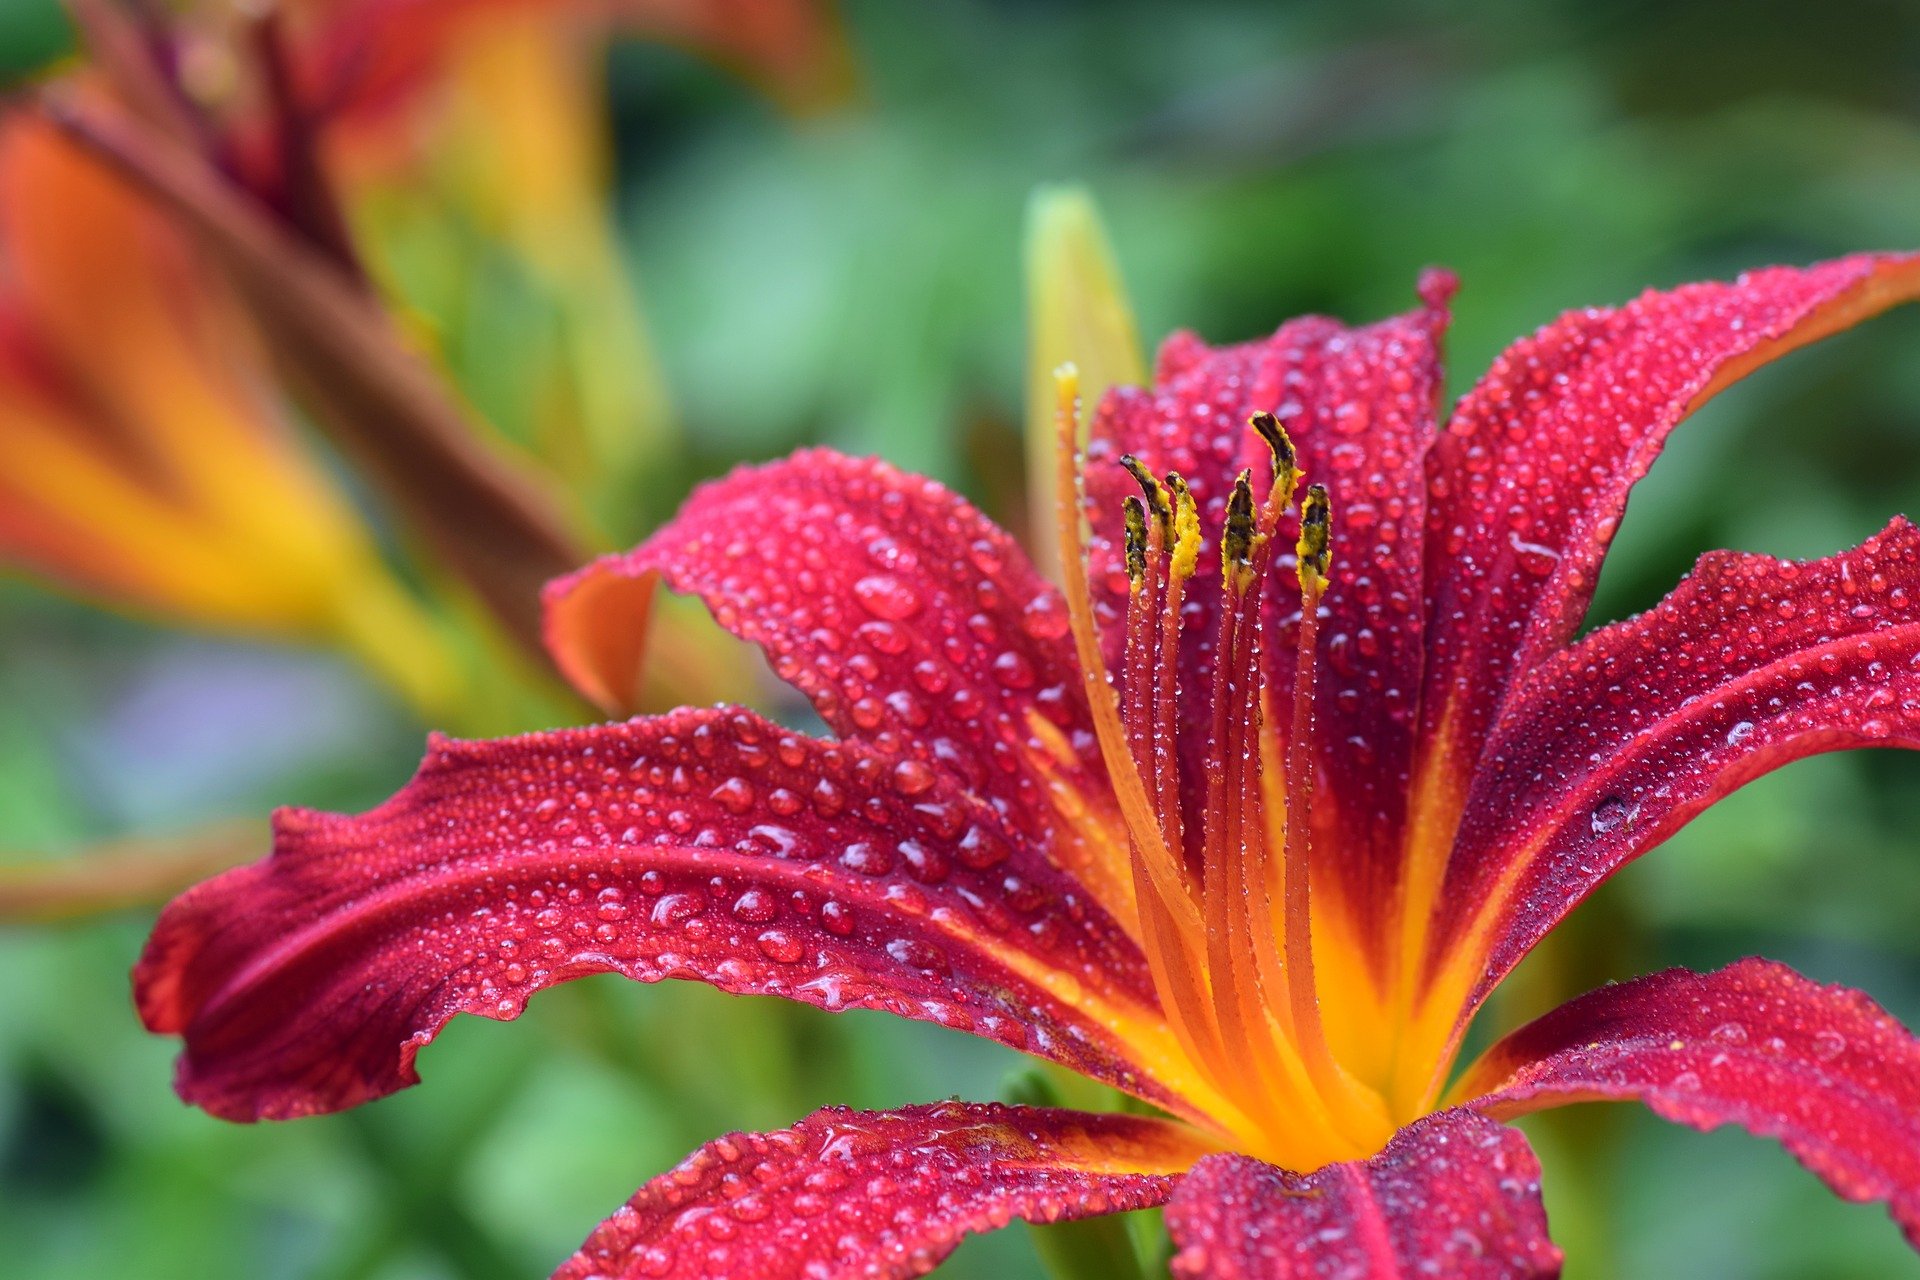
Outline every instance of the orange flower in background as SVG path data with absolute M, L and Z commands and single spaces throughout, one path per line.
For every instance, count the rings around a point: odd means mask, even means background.
M 0 453 L 0 555 L 91 597 L 185 624 L 260 636 L 337 642 L 367 661 L 415 705 L 438 714 L 450 711 L 450 679 L 429 621 L 389 572 L 348 504 L 288 430 L 287 413 L 236 303 L 167 220 L 39 119 L 17 113 L 0 122 Z
M 196 624 L 278 636 L 343 639 L 443 717 L 451 678 L 425 619 L 389 577 L 351 510 L 284 430 L 291 402 L 309 412 L 421 548 L 491 609 L 503 629 L 533 650 L 537 586 L 587 558 L 595 541 L 580 514 L 599 482 L 674 444 L 605 211 L 605 142 L 590 68 L 620 10 L 584 5 L 378 0 L 247 11 L 192 10 L 176 20 L 95 0 L 72 0 L 94 64 L 86 84 L 53 85 L 44 114 L 9 119 L 2 413 L 20 443 L 0 498 L 0 527 L 13 560 L 107 599 Z M 511 243 L 552 288 L 565 334 L 543 346 L 534 331 L 506 363 L 537 390 L 536 441 L 569 485 L 491 431 L 415 347 L 423 326 L 390 282 L 381 216 L 404 202 L 439 207 L 428 234 L 462 220 Z M 662 631 L 663 669 L 699 688 L 737 688 L 725 651 Z M 671 8 L 667 29 L 691 39 L 687 11 Z M 453 185 L 421 168 L 427 156 L 461 177 Z M 762 70 L 785 85 L 794 70 L 776 58 Z M 775 6 L 820 17 L 819 5 Z

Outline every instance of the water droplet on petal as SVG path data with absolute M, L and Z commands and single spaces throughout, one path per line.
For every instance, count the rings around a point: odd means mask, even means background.
M 748 890 L 737 898 L 732 907 L 733 914 L 738 918 L 749 923 L 764 923 L 777 915 L 778 905 L 772 895 L 758 888 Z
M 760 951 L 770 959 L 778 963 L 789 964 L 798 962 L 804 954 L 804 944 L 784 929 L 770 929 L 761 933 L 756 941 Z
M 891 575 L 873 575 L 858 580 L 854 587 L 855 595 L 869 612 L 879 618 L 898 621 L 913 617 L 921 608 L 920 598 L 913 588 Z
M 735 815 L 743 815 L 752 807 L 755 797 L 753 786 L 741 777 L 728 778 L 711 792 L 711 798 Z
M 1632 811 L 1624 801 L 1617 797 L 1606 797 L 1595 806 L 1590 820 L 1591 830 L 1596 835 L 1603 835 L 1613 832 L 1631 819 Z
M 931 767 L 921 761 L 909 759 L 901 761 L 894 767 L 892 776 L 894 789 L 904 796 L 915 796 L 925 792 L 934 786 L 937 777 Z

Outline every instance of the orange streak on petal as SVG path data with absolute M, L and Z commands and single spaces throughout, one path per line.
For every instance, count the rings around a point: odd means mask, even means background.
M 1128 854 L 1126 830 L 1108 795 L 1092 797 L 1068 775 L 1080 771 L 1080 762 L 1059 728 L 1036 710 L 1028 712 L 1028 727 L 1046 751 L 1028 756 L 1036 774 L 1045 782 L 1048 800 L 1060 822 L 1049 851 L 1051 860 L 1070 874 L 1137 940 L 1140 936 L 1140 924 L 1132 876 L 1116 873 L 1127 865 Z
M 1797 349 L 1828 338 L 1900 304 L 1920 298 L 1920 257 L 1882 264 L 1870 276 L 1815 311 L 1792 330 L 1771 341 L 1755 347 L 1722 365 L 1711 381 L 1687 406 L 1686 415 L 1692 414 L 1713 397 L 1761 367 Z
M 1458 1048 L 1469 1010 L 1465 1005 L 1487 956 L 1495 924 L 1510 905 L 1512 891 L 1547 834 L 1539 833 L 1512 851 L 1511 860 L 1458 939 L 1450 939 L 1446 955 L 1434 956 L 1429 924 L 1442 887 L 1469 780 L 1466 769 L 1454 761 L 1449 717 L 1443 715 L 1416 779 L 1408 839 L 1395 984 L 1400 1035 L 1392 1097 L 1399 1114 L 1416 1114 L 1438 1096 L 1446 1070 Z M 1920 298 L 1920 258 L 1881 263 L 1872 274 L 1818 308 L 1789 331 L 1726 362 L 1688 404 L 1682 418 L 1761 367 L 1793 351 L 1843 331 L 1894 306 Z

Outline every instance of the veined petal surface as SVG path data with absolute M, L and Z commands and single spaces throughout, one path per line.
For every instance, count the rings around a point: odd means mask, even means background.
M 729 1135 L 703 1147 L 677 1168 L 651 1181 L 594 1232 L 579 1252 L 555 1273 L 556 1280 L 682 1280 L 718 1276 L 747 1280 L 901 1280 L 930 1272 L 967 1234 L 1003 1227 L 1016 1218 L 1049 1223 L 1162 1204 L 1181 1173 L 1207 1149 L 1181 1126 L 1148 1118 L 986 1104 L 946 1103 L 877 1113 L 829 1107 L 780 1132 Z
M 1729 1122 L 1777 1140 L 1837 1194 L 1853 1201 L 1886 1201 L 1910 1242 L 1920 1249 L 1920 1041 L 1866 995 L 1843 987 L 1820 985 L 1777 963 L 1751 957 L 1710 975 L 1675 969 L 1588 993 L 1512 1033 L 1489 1050 L 1459 1083 L 1454 1093 L 1476 1109 L 1504 1118 L 1571 1102 L 1638 1099 L 1665 1118 L 1707 1131 Z
M 1167 1226 L 1180 1248 L 1171 1267 L 1180 1280 L 1388 1280 L 1431 1275 L 1473 1280 L 1518 1280 L 1559 1275 L 1560 1251 L 1550 1242 L 1539 1194 L 1539 1166 L 1524 1137 L 1516 1130 L 1470 1111 L 1454 1110 L 1428 1116 L 1402 1129 L 1377 1156 L 1367 1161 L 1337 1163 L 1304 1177 L 1240 1154 L 1212 1155 L 1200 1161 L 1176 1191 L 1167 1209 Z
M 1668 597 L 1642 615 L 1600 629 L 1544 661 L 1520 681 L 1491 737 L 1471 791 L 1440 899 L 1440 949 L 1474 937 L 1475 1002 L 1588 893 L 1627 861 L 1656 846 L 1703 809 L 1760 774 L 1818 751 L 1871 746 L 1920 746 L 1920 531 L 1902 516 L 1857 549 L 1808 563 L 1723 551 L 1710 553 Z
M 986 800 L 1021 837 L 1085 879 L 1100 901 L 1124 919 L 1130 912 L 1130 882 L 1100 873 L 1126 860 L 1096 855 L 1093 845 L 1120 838 L 1111 793 L 1099 757 L 1060 593 L 1044 581 L 1012 539 L 951 490 L 883 463 L 814 448 L 769 465 L 744 468 L 695 492 L 676 517 L 633 551 L 604 558 L 547 588 L 546 636 L 557 662 L 582 692 L 611 708 L 630 704 L 644 655 L 647 612 L 656 581 L 703 599 L 722 626 L 765 650 L 779 675 L 807 695 L 835 733 L 926 764 Z
M 1751 272 L 1730 283 L 1703 283 L 1647 293 L 1625 306 L 1571 312 L 1508 349 L 1458 405 L 1428 457 L 1430 500 L 1426 549 L 1430 647 L 1421 717 L 1437 764 L 1464 776 L 1514 682 L 1568 640 L 1584 615 L 1600 566 L 1633 486 L 1650 468 L 1670 431 L 1709 397 L 1771 360 L 1920 294 L 1920 256 L 1859 255 L 1804 268 L 1774 267 Z
M 164 912 L 134 974 L 139 1009 L 149 1029 L 186 1038 L 176 1084 L 183 1098 L 229 1119 L 279 1118 L 351 1106 L 415 1082 L 414 1056 L 456 1012 L 512 1019 L 536 990 L 591 973 L 703 980 L 730 992 L 779 995 L 829 1009 L 873 1008 L 969 1030 L 1181 1109 L 1183 1100 L 1150 1076 L 1178 1068 L 1130 1061 L 1168 1041 L 1140 951 L 1081 889 L 1008 834 L 991 807 L 918 762 L 794 734 L 746 712 L 722 708 L 494 742 L 436 741 L 415 779 L 386 804 L 360 817 L 282 810 L 271 859 L 232 871 L 185 894 Z

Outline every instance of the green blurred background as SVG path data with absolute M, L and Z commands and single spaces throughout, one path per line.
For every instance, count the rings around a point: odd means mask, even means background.
M 633 502 L 658 511 L 696 474 L 814 440 L 881 454 L 953 481 L 1003 517 L 1018 518 L 1023 341 L 1019 238 L 1025 198 L 1039 182 L 1083 181 L 1102 204 L 1146 335 L 1186 325 L 1213 339 L 1247 338 L 1308 309 L 1362 321 L 1408 305 L 1419 266 L 1443 262 L 1464 277 L 1452 347 L 1456 393 L 1510 339 L 1566 309 L 1764 263 L 1920 244 L 1920 9 L 1892 0 L 1483 3 L 1470 21 L 1439 0 L 1376 4 L 870 3 L 846 9 L 863 87 L 857 104 L 797 125 L 703 64 L 657 47 L 621 46 L 610 66 L 622 227 L 674 403 L 699 456 Z M 512 1026 L 461 1019 L 421 1059 L 427 1085 L 347 1116 L 241 1128 L 184 1109 L 167 1091 L 173 1046 L 140 1033 L 124 978 L 149 919 L 132 912 L 103 924 L 0 932 L 0 1275 L 28 1277 L 528 1277 L 542 1274 L 641 1181 L 724 1129 L 778 1125 L 829 1101 L 871 1105 L 999 1094 L 1019 1058 L 933 1027 L 596 978 L 546 995 Z M 0 588 L 0 856 L 24 858 L 294 803 L 363 809 L 406 779 L 425 730 L 345 666 L 314 654 L 183 639 L 10 583 Z M 1755 951 L 1868 990 L 1911 1026 L 1920 1015 L 1920 758 L 1884 751 L 1810 760 L 1752 786 L 1608 886 L 1492 1016 L 1526 1017 L 1574 989 L 1674 962 L 1710 967 Z M 1638 492 L 1601 586 L 1596 621 L 1646 607 L 1708 547 L 1822 555 L 1920 507 L 1920 311 L 1880 320 L 1754 377 L 1689 424 Z M 1623 1106 L 1531 1121 L 1569 1276 L 1868 1277 L 1920 1273 L 1882 1209 L 1841 1205 L 1776 1146 L 1733 1131 L 1701 1136 Z M 47 0 L 0 0 L 0 59 L 15 73 L 64 49 L 66 30 Z M 968 1244 L 943 1275 L 1039 1276 L 1029 1237 L 1016 1231 Z M 514 338 L 475 336 L 457 367 L 481 372 Z

